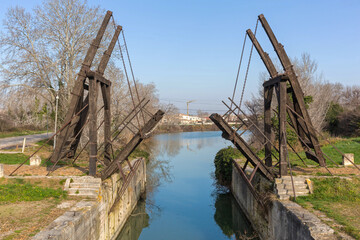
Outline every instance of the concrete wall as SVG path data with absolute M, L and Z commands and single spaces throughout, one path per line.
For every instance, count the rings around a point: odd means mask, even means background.
M 102 182 L 101 192 L 96 200 L 82 200 L 74 207 L 58 218 L 45 229 L 37 234 L 33 239 L 80 240 L 106 240 L 115 239 L 121 230 L 137 203 L 141 194 L 145 192 L 146 174 L 146 164 L 144 159 L 133 160 L 132 165 L 136 160 L 141 162 L 130 182 L 126 190 L 119 201 L 115 204 L 114 209 L 110 211 L 119 190 L 123 183 L 118 173 L 113 174 L 110 178 Z M 129 171 L 126 167 L 124 170 Z
M 335 239 L 333 230 L 329 227 L 321 222 L 317 217 L 293 202 L 287 201 L 279 201 L 270 196 L 264 208 L 259 204 L 253 196 L 245 182 L 241 177 L 237 169 L 233 166 L 231 191 L 242 209 L 261 239 L 272 239 L 277 240 L 284 239 L 290 239 L 294 240 L 299 239 Z M 260 175 L 257 174 L 252 183 L 256 186 L 258 190 L 264 193 L 268 189 L 273 185 Z

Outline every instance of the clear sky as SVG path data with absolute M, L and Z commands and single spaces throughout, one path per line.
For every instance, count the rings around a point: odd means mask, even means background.
M 214 112 L 225 109 L 220 102 L 231 95 L 234 84 L 245 32 L 249 28 L 254 29 L 258 15 L 263 13 L 290 57 L 300 57 L 303 52 L 309 53 L 318 64 L 318 70 L 328 82 L 340 82 L 346 85 L 360 84 L 360 78 L 358 72 L 360 65 L 360 0 L 320 0 L 316 1 L 262 0 L 257 1 L 231 0 L 125 0 L 121 1 L 109 0 L 89 0 L 88 5 L 99 5 L 104 9 L 113 11 L 115 19 L 124 29 L 136 77 L 145 83 L 153 82 L 157 87 L 160 101 L 173 103 L 185 113 L 187 100 L 196 100 L 190 104 L 190 109 L 199 109 Z M 257 53 L 253 53 L 245 96 L 248 100 L 252 93 L 256 93 L 259 86 L 259 73 L 266 71 Z M 20 5 L 30 10 L 43 1 L 36 0 L 19 1 L 21 0 L 6 1 L 0 0 L 1 4 L 0 14 L 4 19 L 6 10 L 9 6 Z M 275 55 L 263 30 L 259 27 L 257 36 L 265 51 L 269 52 L 273 58 Z M 248 40 L 242 69 L 245 70 L 247 64 L 250 45 Z M 239 100 L 245 71 L 242 71 L 239 81 L 241 85 L 236 93 Z

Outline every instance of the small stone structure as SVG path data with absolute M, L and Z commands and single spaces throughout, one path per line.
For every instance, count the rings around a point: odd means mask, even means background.
M 41 157 L 37 155 L 34 155 L 34 156 L 30 158 L 30 166 L 40 166 L 41 162 Z
M 3 164 L 0 164 L 0 177 L 4 177 L 4 171 Z
M 354 154 L 352 153 L 345 153 L 342 159 L 342 165 L 347 166 L 353 166 L 352 162 L 353 164 L 354 162 Z

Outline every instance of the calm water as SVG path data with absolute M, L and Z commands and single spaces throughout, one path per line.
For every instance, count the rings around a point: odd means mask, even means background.
M 154 239 L 158 240 L 163 239 L 199 239 L 235 239 L 242 234 L 251 235 L 253 231 L 249 223 L 230 194 L 219 190 L 214 183 L 213 175 L 214 169 L 213 162 L 216 152 L 220 149 L 230 145 L 228 141 L 221 139 L 221 132 L 190 132 L 192 133 L 164 134 L 155 136 L 147 145 L 152 152 L 153 158 L 148 165 L 148 181 L 147 200 L 139 202 L 118 238 L 123 240 Z

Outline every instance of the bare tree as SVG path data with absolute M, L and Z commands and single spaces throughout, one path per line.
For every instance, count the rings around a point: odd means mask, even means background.
M 309 95 L 312 99 L 309 105 L 308 111 L 313 125 L 316 130 L 320 131 L 324 126 L 326 113 L 331 103 L 337 95 L 337 89 L 338 85 L 331 84 L 325 81 L 322 75 L 317 73 L 317 65 L 316 61 L 312 60 L 309 54 L 303 53 L 300 59 L 295 58 L 293 62 L 295 71 L 297 75 L 305 97 Z
M 84 0 L 46 0 L 41 6 L 37 6 L 32 12 L 27 12 L 24 8 L 18 7 L 8 9 L 6 17 L 4 21 L 4 30 L 1 34 L 0 41 L 0 47 L 2 55 L 0 69 L 3 79 L 0 84 L 3 93 L 17 97 L 17 102 L 24 102 L 24 96 L 29 97 L 37 98 L 48 103 L 53 111 L 55 107 L 55 100 L 57 93 L 59 96 L 60 119 L 67 107 L 76 76 L 84 57 L 85 52 L 99 27 L 104 11 L 97 7 L 89 7 Z M 109 35 L 108 32 L 105 37 L 105 45 Z

